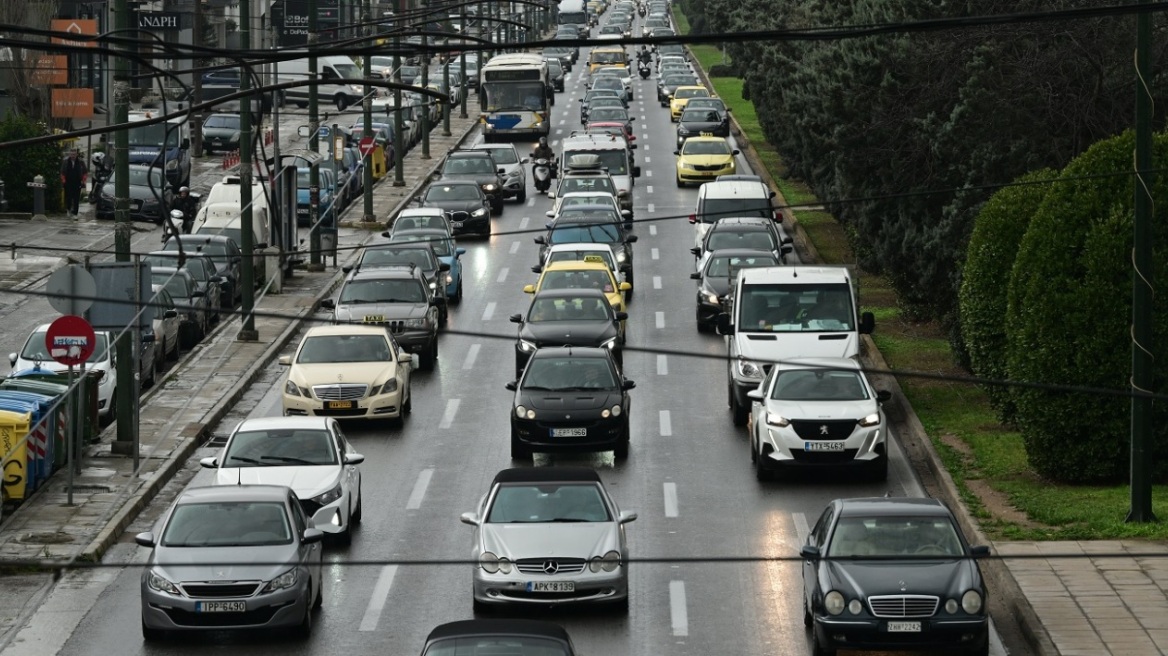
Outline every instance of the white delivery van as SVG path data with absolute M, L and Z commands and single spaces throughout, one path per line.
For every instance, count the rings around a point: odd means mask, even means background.
M 782 221 L 782 211 L 775 208 L 772 200 L 776 195 L 758 176 L 722 176 L 718 180 L 702 184 L 699 189 L 695 212 L 689 216 L 689 222 L 694 225 L 694 247 L 700 248 L 703 244 L 705 236 L 710 227 L 720 219 L 731 217 L 760 217 L 771 218 L 778 223 Z
M 238 246 L 242 244 L 242 206 L 240 176 L 228 175 L 214 185 L 205 197 L 204 203 L 196 215 L 193 227 L 194 234 L 206 234 L 227 236 L 234 240 Z M 260 251 L 273 243 L 272 228 L 272 214 L 263 184 L 253 179 L 252 186 L 252 218 L 254 258 L 257 281 L 266 279 L 265 270 L 266 260 Z
M 795 358 L 834 357 L 854 358 L 860 353 L 860 334 L 870 334 L 874 327 L 874 316 L 869 311 L 859 315 L 854 283 L 849 270 L 841 266 L 786 266 L 740 269 L 727 303 L 725 312 L 717 317 L 717 330 L 727 338 L 729 368 L 727 381 L 729 388 L 729 403 L 735 425 L 745 425 L 752 405 L 746 394 L 759 386 L 774 363 Z
M 317 79 L 325 83 L 317 85 L 319 102 L 334 104 L 340 112 L 363 99 L 364 84 L 345 82 L 327 83 L 331 80 L 347 79 L 352 80 L 365 78 L 362 68 L 358 67 L 351 57 L 342 55 L 317 57 Z M 309 58 L 288 61 L 282 61 L 277 64 L 277 79 L 279 83 L 310 80 Z M 310 85 L 288 88 L 283 91 L 284 98 L 302 108 L 308 107 L 311 89 Z M 377 95 L 385 89 L 373 87 L 373 93 Z
M 616 135 L 598 134 L 582 134 L 575 131 L 561 141 L 560 163 L 570 163 L 576 155 L 595 155 L 612 179 L 618 191 L 617 198 L 621 210 L 630 212 L 625 218 L 626 222 L 631 221 L 633 216 L 633 190 L 635 179 L 641 175 L 641 168 L 633 164 L 633 157 L 630 144 Z

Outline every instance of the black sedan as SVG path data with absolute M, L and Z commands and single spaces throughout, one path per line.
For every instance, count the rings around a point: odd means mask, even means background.
M 713 332 L 717 316 L 725 311 L 723 303 L 726 296 L 734 285 L 740 269 L 750 268 L 780 266 L 780 262 L 773 252 L 762 250 L 731 249 L 713 251 L 706 260 L 702 270 L 691 274 L 691 278 L 700 281 L 697 293 L 696 323 L 699 332 Z
M 534 238 L 534 242 L 540 246 L 539 259 L 542 264 L 550 247 L 557 244 L 576 243 L 600 243 L 610 245 L 616 255 L 619 271 L 630 285 L 634 282 L 632 244 L 638 240 L 638 236 L 630 233 L 623 226 L 623 219 L 608 214 L 601 218 L 599 214 L 589 212 L 589 208 L 584 206 L 560 213 L 549 229 L 547 234 Z
M 509 654 L 539 654 L 543 656 L 575 656 L 572 642 L 567 632 L 559 625 L 544 621 L 520 619 L 493 619 L 465 620 L 447 623 L 434 628 L 427 637 L 422 656 L 450 656 L 454 654 L 504 653 Z
M 516 392 L 511 412 L 511 454 L 513 459 L 525 459 L 535 452 L 591 452 L 613 450 L 616 461 L 627 458 L 629 450 L 629 429 L 630 391 L 636 384 L 623 377 L 611 351 L 605 348 L 561 347 L 539 349 L 533 353 L 520 380 L 507 383 L 506 388 Z
M 657 96 L 658 100 L 662 107 L 668 107 L 672 95 L 678 86 L 692 86 L 701 84 L 695 75 L 689 74 L 671 74 L 663 77 L 658 81 Z
M 491 233 L 490 214 L 490 202 L 477 182 L 469 180 L 443 180 L 432 183 L 421 198 L 421 206 L 439 208 L 447 212 L 454 236 L 473 233 L 489 237 Z
M 730 136 L 729 126 L 728 122 L 724 122 L 720 113 L 712 108 L 691 108 L 687 106 L 680 116 L 676 132 L 678 148 L 689 138 L 697 136 L 716 136 L 726 138 Z
M 949 509 L 935 498 L 880 498 L 834 500 L 822 513 L 800 553 L 803 560 L 803 622 L 812 632 L 813 655 L 834 656 L 838 650 L 930 650 L 984 656 L 989 650 L 986 591 L 976 558 L 988 555 L 989 547 L 968 545 Z
M 519 325 L 515 351 L 516 377 L 521 376 L 533 352 L 540 348 L 552 346 L 585 346 L 606 348 L 613 352 L 618 365 L 622 364 L 621 344 L 623 340 L 620 327 L 621 321 L 627 319 L 627 313 L 616 311 L 602 291 L 593 289 L 559 289 L 542 291 L 535 296 L 526 314 L 510 315 L 510 321 Z
M 204 153 L 211 154 L 216 151 L 225 152 L 235 151 L 239 149 L 241 119 L 238 113 L 214 113 L 205 120 L 202 126 L 202 141 Z
M 175 195 L 159 168 L 145 165 L 129 164 L 128 171 L 130 208 L 130 219 L 134 221 L 149 221 L 160 225 L 166 213 L 173 205 Z M 103 187 L 97 204 L 96 215 L 97 219 L 114 219 L 115 215 L 114 201 L 116 177 L 116 172 Z

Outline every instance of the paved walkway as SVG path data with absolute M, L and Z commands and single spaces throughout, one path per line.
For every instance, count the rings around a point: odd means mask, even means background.
M 331 294 L 343 274 L 331 266 L 320 272 L 300 272 L 286 281 L 280 294 L 262 294 L 256 304 L 257 341 L 238 341 L 239 320 L 224 318 L 223 325 L 168 371 L 142 399 L 140 414 L 140 468 L 135 474 L 132 457 L 111 453 L 116 427 L 105 430 L 101 442 L 87 449 L 74 482 L 72 506 L 67 503 L 67 472 L 60 471 L 0 525 L 0 562 L 72 559 L 97 560 L 206 438 L 207 429 L 216 423 L 293 338 L 303 318 L 315 312 L 321 299 Z M 422 161 L 420 146 L 407 153 L 403 170 L 405 186 L 393 187 L 391 174 L 374 188 L 374 209 L 380 225 L 425 184 L 445 153 L 475 129 L 475 118 L 461 119 L 451 117 L 451 137 L 443 137 L 441 126 L 431 134 L 431 159 Z M 355 247 L 377 236 L 381 230 L 372 230 L 360 221 L 363 205 L 359 200 L 348 209 L 353 222 L 342 216 L 338 237 L 339 264 L 356 255 Z M 6 265 L 15 278 L 25 265 L 20 259 Z M 64 261 L 46 257 L 41 267 L 59 266 Z M 73 223 L 62 217 L 49 222 Z

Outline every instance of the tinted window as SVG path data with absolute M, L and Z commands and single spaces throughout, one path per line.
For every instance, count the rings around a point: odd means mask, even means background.
M 562 484 L 550 483 L 538 485 L 506 485 L 499 488 L 491 505 L 487 519 L 487 523 L 539 523 L 563 521 L 590 522 L 606 522 L 612 520 L 602 496 L 595 484 Z
M 469 185 L 433 185 L 427 190 L 424 201 L 436 201 L 455 200 L 459 201 L 474 200 L 481 198 L 479 191 L 476 186 Z
M 582 242 L 605 243 L 616 243 L 620 241 L 619 229 L 614 225 L 601 225 L 593 224 L 573 225 L 569 224 L 555 227 L 550 233 L 549 243 L 554 244 L 560 244 Z
M 304 364 L 337 363 L 354 362 L 387 362 L 392 360 L 388 339 L 379 335 L 322 335 L 308 337 L 297 355 L 296 363 Z
M 772 256 L 754 256 L 750 257 L 728 256 L 715 256 L 711 257 L 707 264 L 705 275 L 709 277 L 736 277 L 738 271 L 745 268 L 752 268 L 772 266 L 778 266 L 778 261 Z
M 924 555 L 960 556 L 965 553 L 955 528 L 950 520 L 944 517 L 889 517 L 865 518 L 844 516 L 839 519 L 826 554 L 833 557 Z
M 598 358 L 545 357 L 547 358 L 533 358 L 526 369 L 521 387 L 526 390 L 554 390 L 558 391 L 581 390 L 611 390 L 617 387 L 615 375 L 607 360 Z
M 402 233 L 393 235 L 391 242 L 421 242 L 428 243 L 437 256 L 442 257 L 452 256 L 451 241 L 429 233 Z
M 519 161 L 515 151 L 513 148 L 492 148 L 488 149 L 491 153 L 494 160 L 497 164 L 515 164 Z
M 607 299 L 601 298 L 579 298 L 575 299 L 557 298 L 537 298 L 532 304 L 526 321 L 533 322 L 558 321 L 604 321 L 610 318 Z
M 278 502 L 226 502 L 222 503 L 199 503 L 181 504 L 174 509 L 160 541 L 161 546 L 172 547 L 231 547 L 288 544 L 293 541 L 285 506 Z
M 846 283 L 837 284 L 797 285 L 770 285 L 752 284 L 743 286 L 741 298 L 738 302 L 739 318 L 738 324 L 742 330 L 773 332 L 802 332 L 847 331 L 853 330 L 854 318 L 850 290 Z
M 239 129 L 240 119 L 238 115 L 233 115 L 213 114 L 204 121 L 204 127 L 211 128 L 218 128 Z
M 773 209 L 768 198 L 737 197 L 733 198 L 718 199 L 708 198 L 703 201 L 701 208 L 701 220 L 706 223 L 713 223 L 722 218 L 731 217 L 750 217 L 773 218 Z
M 373 279 L 369 280 L 349 280 L 342 288 L 339 299 L 340 304 L 390 303 L 426 303 L 425 291 L 420 281 L 411 279 L 398 280 L 392 279 Z
M 870 398 L 858 372 L 847 370 L 835 370 L 819 369 L 817 370 L 787 370 L 779 373 L 772 389 L 771 398 L 777 400 L 804 401 L 846 401 L 865 400 Z
M 231 440 L 221 466 L 226 467 L 294 466 L 332 465 L 338 464 L 337 454 L 328 430 L 280 429 L 249 431 L 236 433 Z

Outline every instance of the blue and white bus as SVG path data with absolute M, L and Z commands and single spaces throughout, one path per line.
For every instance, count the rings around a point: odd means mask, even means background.
M 547 64 L 541 55 L 535 54 L 516 53 L 499 55 L 491 59 L 481 68 L 479 94 L 481 106 L 484 139 L 488 141 L 507 135 L 524 135 L 547 136 L 550 131 L 550 108 L 554 100 L 554 92 L 550 84 Z

